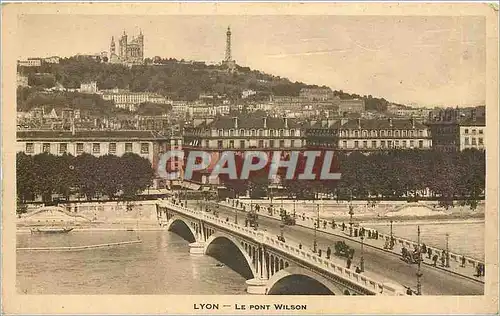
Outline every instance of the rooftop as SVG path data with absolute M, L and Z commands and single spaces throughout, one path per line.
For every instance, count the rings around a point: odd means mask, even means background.
M 346 123 L 342 125 L 342 128 L 353 129 L 375 129 L 373 130 L 380 129 L 422 129 L 427 127 L 423 124 L 415 120 L 407 119 L 352 119 Z
M 162 134 L 156 132 L 140 130 L 83 130 L 75 131 L 74 136 L 71 131 L 47 130 L 31 130 L 27 131 L 17 131 L 17 139 L 24 140 L 59 140 L 68 139 L 72 140 L 81 139 L 121 139 L 130 140 L 134 139 L 151 140 L 163 139 L 169 137 L 170 131 L 168 131 Z

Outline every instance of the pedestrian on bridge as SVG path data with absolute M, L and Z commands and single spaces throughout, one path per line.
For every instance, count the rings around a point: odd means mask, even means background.
M 476 267 L 476 274 L 474 276 L 478 277 L 481 276 L 481 268 L 480 264 L 477 264 Z
M 302 249 L 302 245 L 303 244 L 299 243 L 299 249 Z
M 325 258 L 330 259 L 331 253 L 331 249 L 332 248 L 328 247 L 326 252 L 326 256 L 328 256 Z
M 466 259 L 464 255 L 461 257 L 461 267 L 465 267 Z
M 347 269 L 350 269 L 352 262 L 351 258 L 349 256 L 347 259 L 346 265 L 347 263 Z
M 438 256 L 436 253 L 432 258 L 433 262 L 433 266 L 436 267 L 437 265 Z
M 318 251 L 318 255 L 320 258 L 322 254 L 322 250 L 320 248 Z
M 325 230 L 327 226 L 327 221 L 325 220 L 324 219 L 323 226 Z
M 427 250 L 428 258 L 431 259 L 432 253 L 432 249 L 431 248 L 427 248 Z

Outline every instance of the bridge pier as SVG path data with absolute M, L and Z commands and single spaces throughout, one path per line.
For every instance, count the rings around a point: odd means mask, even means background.
M 268 280 L 257 278 L 253 278 L 255 279 L 250 279 L 246 281 L 247 289 L 247 293 L 252 294 L 262 295 L 266 295 L 267 290 L 267 286 Z
M 205 244 L 204 242 L 195 242 L 189 244 L 190 249 L 190 253 L 193 254 L 204 254 L 204 250 Z

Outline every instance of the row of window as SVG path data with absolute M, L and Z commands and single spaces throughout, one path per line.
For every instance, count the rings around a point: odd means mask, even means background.
M 369 131 L 365 130 L 359 131 L 358 130 L 351 131 L 350 136 L 359 137 L 360 134 L 363 137 L 379 137 L 377 136 L 384 137 L 388 136 L 390 137 L 394 136 L 395 137 L 424 137 L 424 130 L 418 130 L 420 131 L 414 130 L 386 130 L 388 131 L 382 130 L 378 131 L 374 130 Z M 349 136 L 349 131 L 345 130 L 340 130 L 340 136 L 346 137 Z
M 222 137 L 225 136 L 265 136 L 264 134 L 264 130 L 262 129 L 257 129 L 259 130 L 254 129 L 250 130 L 240 129 L 238 135 L 235 135 L 236 130 L 232 129 L 228 130 L 219 129 L 218 132 L 218 136 Z M 286 135 L 285 130 L 281 129 L 277 131 L 270 129 L 268 135 L 269 136 L 282 136 L 280 137 L 287 136 L 296 136 L 296 132 L 295 129 L 290 129 L 288 135 Z
M 149 154 L 150 148 L 150 143 L 141 143 L 141 147 L 140 154 Z M 101 143 L 92 143 L 92 154 L 101 154 Z M 59 143 L 59 148 L 58 153 L 63 154 L 68 152 L 68 143 Z M 109 143 L 108 148 L 108 154 L 116 154 L 117 150 L 117 143 Z M 34 143 L 26 143 L 25 152 L 29 154 L 35 153 Z M 42 152 L 51 153 L 51 143 L 42 143 Z M 84 151 L 84 143 L 76 143 L 76 154 L 82 154 Z M 125 152 L 133 152 L 133 143 L 125 143 Z
M 478 131 L 479 134 L 483 134 L 483 129 L 477 129 L 479 130 L 473 129 L 472 128 L 471 132 L 474 136 Z M 465 134 L 469 134 L 469 129 L 465 129 L 464 132 Z
M 386 141 L 382 140 L 377 147 L 377 141 L 371 141 L 371 143 L 367 141 L 354 141 L 354 148 L 394 148 L 394 147 L 398 148 L 402 147 L 403 148 L 415 148 L 417 143 L 413 140 L 408 141 L 404 140 L 400 142 L 399 140 L 393 141 L 390 140 Z M 418 140 L 418 148 L 424 148 L 424 144 L 423 140 Z M 342 141 L 341 148 L 349 148 L 347 141 Z M 371 144 L 371 146 L 367 145 Z M 359 146 L 362 145 L 362 147 Z
M 268 145 L 269 146 L 265 146 L 266 144 L 264 140 L 260 140 L 259 139 L 257 148 L 262 148 L 267 147 L 274 148 L 276 143 L 275 144 L 275 140 L 269 140 Z M 246 146 L 246 140 L 240 140 L 239 143 L 239 148 L 245 148 Z M 229 141 L 229 147 L 227 148 L 235 148 L 235 143 L 234 139 Z M 218 140 L 217 145 L 218 148 L 224 148 L 223 142 L 222 140 Z M 279 140 L 279 148 L 284 148 L 285 146 L 285 141 L 283 140 Z M 291 140 L 290 142 L 290 146 L 288 147 L 295 147 L 295 140 Z M 207 148 L 208 146 L 209 148 L 209 143 L 207 140 L 205 144 Z
M 472 137 L 469 139 L 469 137 L 465 137 L 465 145 L 484 145 L 484 139 L 481 137 L 478 138 Z

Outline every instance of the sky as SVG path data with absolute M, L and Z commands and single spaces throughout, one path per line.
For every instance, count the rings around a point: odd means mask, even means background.
M 145 57 L 159 56 L 169 58 L 215 62 L 222 61 L 225 53 L 226 29 L 230 24 L 232 33 L 232 55 L 238 65 L 246 66 L 295 81 L 328 86 L 335 90 L 384 98 L 393 102 L 429 107 L 440 106 L 463 106 L 484 104 L 486 92 L 486 38 L 484 18 L 471 16 L 454 17 L 438 16 L 304 16 L 290 15 L 286 16 L 266 15 L 257 16 L 227 15 L 181 16 L 177 15 L 147 16 L 113 15 L 38 15 L 22 15 L 18 21 L 19 59 L 57 55 L 63 57 L 81 54 L 108 51 L 113 35 L 118 48 L 117 38 L 126 30 L 130 38 L 142 30 L 145 40 Z

